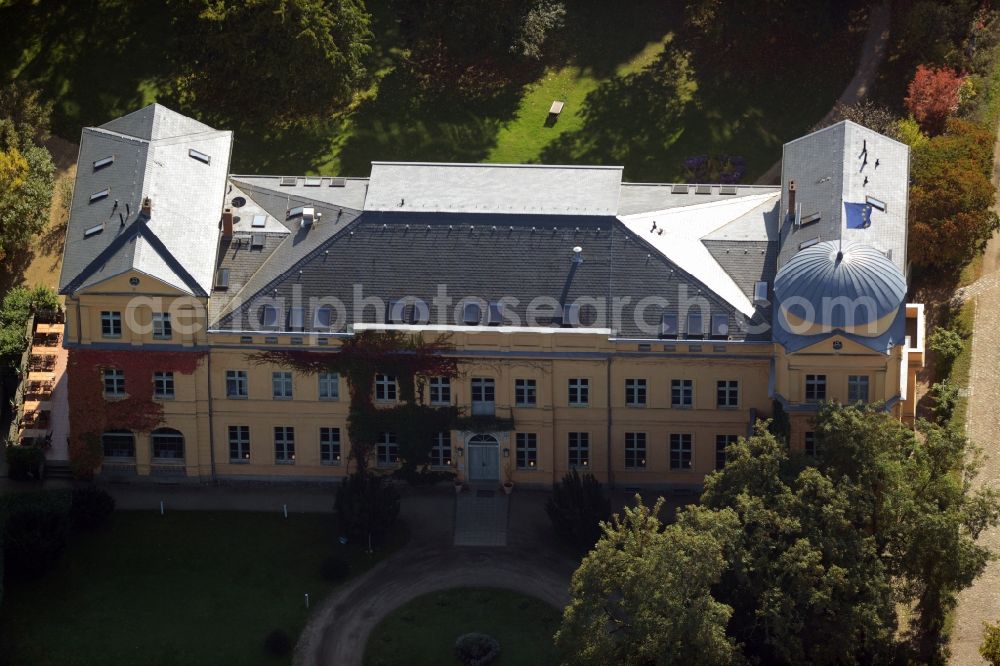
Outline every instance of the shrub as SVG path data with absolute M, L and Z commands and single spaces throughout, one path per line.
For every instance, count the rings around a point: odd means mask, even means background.
M 984 623 L 984 628 L 983 641 L 979 649 L 981 656 L 993 666 L 1000 666 L 1000 624 L 994 624 Z
M 263 646 L 264 652 L 273 657 L 279 657 L 288 655 L 291 651 L 292 647 L 292 643 L 288 633 L 280 629 L 275 629 L 268 634 L 265 638 Z
M 331 583 L 339 583 L 346 579 L 350 574 L 351 568 L 350 562 L 342 556 L 338 555 L 331 555 L 323 561 L 321 569 L 321 574 L 324 579 Z
M 553 484 L 553 494 L 546 503 L 546 510 L 556 532 L 561 538 L 581 551 L 589 550 L 601 536 L 600 522 L 609 520 L 611 512 L 609 498 L 604 494 L 601 483 L 591 474 L 580 475 L 574 470 L 564 476 L 560 484 Z
M 7 573 L 27 578 L 37 578 L 53 567 L 66 546 L 69 523 L 67 513 L 57 507 L 47 503 L 39 503 L 19 507 L 8 515 L 4 527 L 3 542 Z
M 42 465 L 44 461 L 44 453 L 40 448 L 32 446 L 20 446 L 8 444 L 5 450 L 5 455 L 8 466 L 8 477 L 17 480 L 27 480 L 31 478 L 41 481 L 42 471 Z
M 936 420 L 940 423 L 946 423 L 951 420 L 955 408 L 959 397 L 959 388 L 947 381 L 943 381 L 932 385 L 930 393 L 934 401 L 933 412 L 934 410 Z
M 479 632 L 473 632 L 460 636 L 455 642 L 455 654 L 458 660 L 465 666 L 486 666 L 494 661 L 499 657 L 501 650 L 500 642 L 489 635 Z
M 115 509 L 115 501 L 112 496 L 102 489 L 92 486 L 76 489 L 72 492 L 70 515 L 71 523 L 74 528 L 95 529 L 105 524 Z
M 400 506 L 400 495 L 389 478 L 368 472 L 355 472 L 344 479 L 337 492 L 335 508 L 342 533 L 355 538 L 371 538 L 373 542 L 379 543 L 398 517 Z
M 937 355 L 939 375 L 943 377 L 948 375 L 954 361 L 962 352 L 964 348 L 963 338 L 957 331 L 940 327 L 935 329 L 928 339 L 928 348 Z

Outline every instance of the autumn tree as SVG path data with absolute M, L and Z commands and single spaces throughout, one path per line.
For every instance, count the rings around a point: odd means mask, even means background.
M 661 497 L 650 510 L 636 497 L 637 506 L 624 508 L 624 517 L 615 516 L 610 524 L 602 523 L 603 535 L 572 577 L 570 602 L 554 640 L 572 664 L 600 666 L 607 664 L 654 666 L 701 664 L 732 664 L 740 653 L 725 629 L 732 610 L 712 597 L 712 586 L 718 583 L 727 561 L 727 550 L 737 537 L 738 525 L 732 510 L 714 512 L 694 506 L 680 512 L 677 523 L 664 527 L 658 517 L 664 503 Z
M 54 168 L 50 154 L 42 143 L 48 136 L 51 105 L 42 103 L 37 92 L 29 91 L 17 84 L 10 84 L 0 91 L 0 260 L 4 260 L 18 250 L 24 248 L 46 223 L 51 200 L 54 177 Z M 3 265 L 11 265 L 8 259 Z
M 227 122 L 256 121 L 288 121 L 321 116 L 337 105 L 346 103 L 366 78 L 365 62 L 371 50 L 370 16 L 361 0 L 172 0 L 182 41 L 176 55 L 179 72 L 174 92 L 183 104 L 195 104 L 209 116 L 214 113 Z
M 942 132 L 949 116 L 957 110 L 959 102 L 959 92 L 964 78 L 956 71 L 947 67 L 935 68 L 919 65 L 913 78 L 909 85 L 905 103 L 907 109 L 921 126 L 924 131 L 933 136 Z

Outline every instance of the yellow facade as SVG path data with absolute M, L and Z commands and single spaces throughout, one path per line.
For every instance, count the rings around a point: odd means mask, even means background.
M 806 375 L 825 377 L 825 400 L 849 401 L 849 378 L 866 377 L 869 401 L 886 401 L 898 417 L 913 420 L 915 374 L 922 364 L 923 333 L 885 355 L 836 335 L 792 354 L 777 343 L 710 340 L 615 340 L 606 329 L 484 329 L 476 332 L 456 328 L 448 336 L 460 360 L 460 376 L 451 380 L 451 403 L 469 411 L 473 379 L 494 379 L 496 416 L 513 417 L 513 432 L 495 432 L 499 461 L 498 482 L 509 478 L 517 484 L 551 484 L 570 469 L 570 433 L 587 433 L 586 469 L 603 481 L 620 486 L 697 486 L 717 465 L 716 445 L 718 436 L 746 436 L 755 419 L 771 417 L 777 400 L 789 415 L 792 448 L 802 448 L 817 401 L 806 395 Z M 205 302 L 183 296 L 149 277 L 129 273 L 76 293 L 67 300 L 67 343 L 70 347 L 205 352 L 195 374 L 174 376 L 174 397 L 164 400 L 164 426 L 181 432 L 185 441 L 182 465 L 188 479 L 328 479 L 346 474 L 349 387 L 341 376 L 338 399 L 321 399 L 318 377 L 292 372 L 292 398 L 274 398 L 271 373 L 288 369 L 254 364 L 247 355 L 262 349 L 335 350 L 342 337 L 324 335 L 325 347 L 309 334 L 208 332 Z M 105 461 L 133 466 L 139 476 L 149 475 L 166 462 L 151 459 L 150 434 L 136 434 L 134 461 Z M 450 432 L 450 469 L 466 479 L 470 432 Z M 532 433 L 538 442 L 535 465 L 517 470 L 516 434 Z M 124 324 L 119 337 L 103 335 L 102 312 L 133 312 L 138 331 Z M 341 460 L 320 460 L 320 428 L 340 428 Z M 276 461 L 274 427 L 294 427 L 294 460 Z M 230 456 L 230 426 L 249 427 L 249 456 Z M 536 405 L 518 406 L 514 386 L 518 379 L 535 380 Z M 156 309 L 173 314 L 169 338 L 146 331 Z M 246 372 L 247 397 L 227 396 L 227 371 Z M 645 451 L 631 456 L 645 465 L 626 465 L 626 434 L 644 434 Z M 645 379 L 645 404 L 628 405 L 625 382 Z M 586 404 L 570 403 L 570 380 L 587 380 Z M 690 404 L 678 404 L 672 393 L 674 379 L 682 383 L 685 403 L 689 381 Z M 923 330 L 923 311 L 908 305 L 913 330 Z M 719 381 L 732 391 L 719 405 Z M 673 459 L 672 436 L 679 436 Z M 689 441 L 690 456 L 680 455 Z

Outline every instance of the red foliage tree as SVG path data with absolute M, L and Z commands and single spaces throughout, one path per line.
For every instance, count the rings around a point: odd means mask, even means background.
M 153 400 L 153 372 L 171 372 L 182 374 L 193 374 L 205 352 L 133 351 L 74 349 L 69 352 L 66 377 L 68 382 L 70 429 L 69 452 L 74 475 L 80 478 L 88 478 L 104 459 L 100 435 L 108 430 L 119 429 L 135 432 L 150 432 L 163 422 L 163 405 Z M 107 368 L 116 368 L 124 371 L 126 396 L 120 399 L 105 399 L 102 371 Z
M 919 65 L 913 79 L 908 86 L 908 94 L 905 100 L 906 107 L 925 132 L 932 136 L 937 135 L 944 131 L 947 119 L 958 107 L 960 89 L 964 79 L 959 73 L 949 67 L 935 68 Z

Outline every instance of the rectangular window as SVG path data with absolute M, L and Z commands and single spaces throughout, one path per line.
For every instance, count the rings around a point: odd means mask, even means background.
M 704 337 L 704 321 L 701 313 L 689 313 L 687 320 L 687 338 L 692 339 L 700 339 Z
M 153 339 L 171 339 L 172 335 L 172 327 L 170 313 L 152 313 Z
M 670 448 L 670 470 L 688 470 L 692 469 L 692 435 L 687 433 L 672 433 L 669 438 Z
M 376 374 L 375 383 L 375 399 L 379 401 L 395 401 L 397 397 L 397 390 L 395 378 L 396 377 L 382 374 Z
M 279 464 L 294 464 L 295 458 L 294 427 L 286 426 L 276 426 L 274 429 L 274 438 L 275 462 Z
M 495 414 L 495 380 L 491 378 L 473 378 L 471 381 L 471 390 L 472 412 L 473 416 L 491 416 Z
M 318 395 L 320 400 L 339 400 L 339 377 L 338 373 L 330 373 L 324 372 L 318 374 Z
M 322 464 L 333 465 L 339 465 L 341 460 L 341 439 L 340 428 L 336 427 L 321 427 L 319 434 L 320 460 Z
M 516 465 L 517 469 L 535 469 L 537 465 L 537 433 L 516 433 Z
M 819 449 L 817 445 L 816 437 L 814 431 L 808 431 L 804 433 L 804 451 L 807 456 L 813 457 L 817 457 L 819 453 Z
M 865 375 L 850 375 L 848 378 L 848 402 L 853 404 L 860 401 L 866 403 L 869 401 L 869 376 Z
M 807 374 L 805 382 L 805 393 L 806 401 L 815 402 L 821 401 L 826 399 L 826 374 Z
M 389 466 L 397 464 L 399 459 L 397 441 L 395 433 L 391 432 L 383 432 L 379 434 L 377 442 L 377 463 L 381 466 Z
M 537 387 L 536 380 L 532 379 L 515 379 L 515 405 L 519 407 L 534 407 L 537 403 Z
M 228 430 L 230 462 L 249 462 L 250 456 L 250 430 L 249 426 L 229 426 Z
M 568 462 L 570 469 L 589 466 L 589 433 L 585 432 L 570 432 L 568 435 Z
M 171 399 L 175 397 L 174 380 L 174 372 L 154 372 L 154 397 L 161 399 Z
M 627 432 L 625 435 L 625 465 L 626 469 L 645 469 L 646 465 L 646 433 Z
M 451 401 L 450 390 L 450 379 L 446 377 L 432 377 L 429 383 L 429 399 L 431 405 L 449 405 Z
M 726 463 L 726 448 L 730 445 L 735 443 L 739 440 L 737 435 L 716 435 L 715 446 L 715 469 L 719 470 L 723 469 Z
M 116 311 L 102 311 L 101 315 L 102 337 L 121 337 L 122 332 L 121 323 L 121 313 Z
M 248 379 L 246 371 L 242 371 L 226 370 L 226 396 L 232 398 L 244 398 L 248 397 Z
M 625 379 L 625 405 L 631 407 L 644 407 L 647 403 L 647 379 Z
M 431 451 L 431 465 L 437 467 L 443 467 L 450 466 L 452 458 L 451 449 L 451 439 L 450 432 L 446 431 L 435 433 L 434 440 L 434 444 Z
M 739 382 L 735 380 L 719 380 L 717 383 L 717 407 L 727 408 L 732 407 L 738 407 L 739 403 Z
M 292 373 L 285 371 L 272 372 L 272 397 L 275 399 L 290 399 L 293 397 L 292 388 Z
M 693 380 L 685 379 L 675 379 L 671 381 L 671 406 L 681 408 L 693 406 Z
M 120 397 L 125 396 L 124 371 L 119 369 L 107 368 L 103 370 L 104 391 L 106 397 Z
M 577 406 L 586 406 L 589 402 L 589 380 L 580 378 L 569 379 L 568 386 L 568 401 L 570 405 Z

